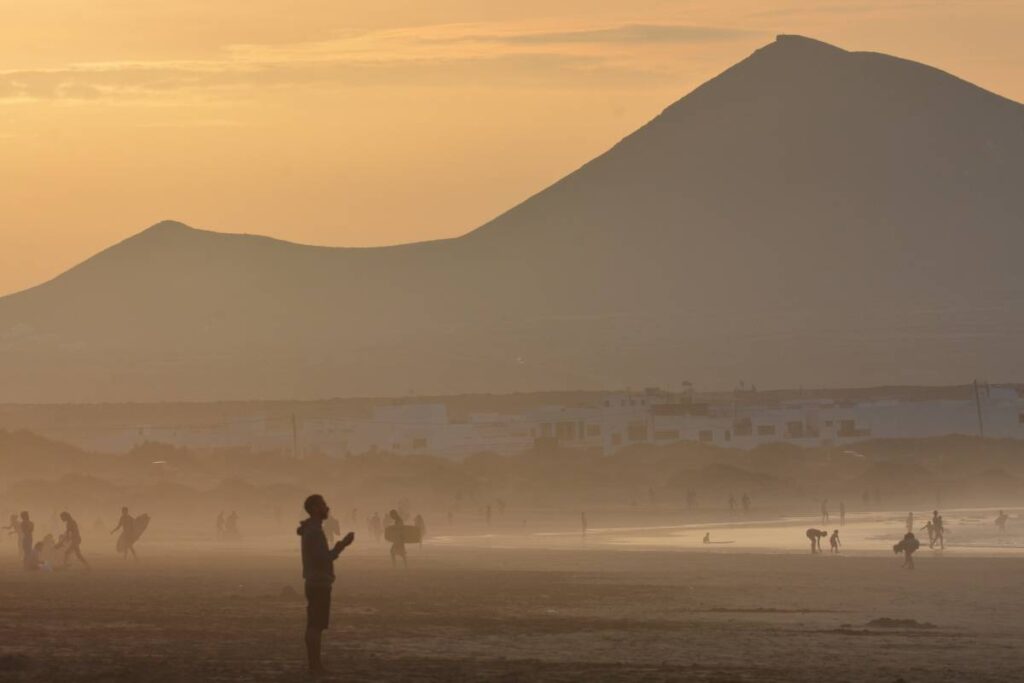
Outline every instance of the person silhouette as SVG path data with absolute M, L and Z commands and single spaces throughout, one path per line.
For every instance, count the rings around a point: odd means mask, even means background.
M 1008 515 L 1005 514 L 1003 510 L 999 510 L 999 513 L 994 522 L 999 531 L 1000 534 L 1006 534 L 1006 523 L 1009 519 Z
M 117 551 L 122 553 L 124 559 L 127 559 L 129 551 L 135 560 L 138 560 L 137 555 L 134 549 L 135 535 L 134 529 L 135 523 L 135 519 L 130 515 L 127 506 L 121 508 L 121 514 L 118 524 L 111 532 L 111 536 L 119 530 L 121 531 L 116 543 Z
M 933 548 L 936 540 L 935 527 L 933 522 L 930 518 L 921 528 L 922 530 L 926 530 L 928 536 L 929 542 L 929 548 Z
M 939 544 L 940 550 L 944 550 L 944 541 L 945 529 L 942 516 L 941 516 L 936 509 L 933 513 L 932 523 L 934 530 L 935 538 L 935 542 Z
M 333 546 L 329 548 L 322 524 L 329 516 L 330 509 L 321 494 L 314 494 L 307 497 L 303 506 L 309 517 L 300 523 L 296 533 L 301 537 L 301 555 L 307 605 L 307 619 L 305 637 L 309 670 L 312 675 L 317 677 L 328 675 L 321 661 L 322 633 L 329 627 L 332 589 L 335 578 L 333 564 L 343 550 L 354 542 L 355 536 L 351 531 Z
M 58 548 L 66 546 L 64 558 L 64 565 L 68 567 L 72 554 L 76 557 L 87 570 L 91 569 L 89 563 L 83 556 L 80 549 L 82 540 L 78 523 L 67 511 L 60 512 L 60 518 L 65 524 L 65 531 L 56 547 Z
M 810 540 L 812 554 L 816 554 L 822 552 L 821 545 L 821 539 L 829 535 L 827 531 L 814 528 L 808 528 L 805 533 L 806 537 Z
M 830 521 L 830 517 L 828 507 L 828 499 L 823 499 L 821 503 L 821 516 L 822 524 L 826 524 Z
M 238 524 L 238 515 L 236 511 L 232 511 L 225 520 L 225 525 L 224 529 L 226 537 L 230 539 L 236 539 L 240 538 L 240 532 Z
M 389 516 L 392 521 L 391 525 L 394 529 L 389 552 L 393 568 L 397 566 L 397 557 L 402 557 L 404 568 L 408 567 L 405 545 L 404 526 L 404 521 L 397 510 L 393 509 L 389 512 Z
M 24 567 L 29 570 L 38 568 L 38 564 L 35 558 L 33 539 L 35 525 L 30 519 L 28 511 L 22 511 L 20 515 L 19 530 L 19 535 L 21 542 L 21 548 Z
M 839 530 L 835 529 L 830 537 L 830 552 L 837 555 L 840 551 L 839 549 L 841 544 L 839 537 Z
M 912 532 L 907 532 L 901 541 L 893 547 L 894 553 L 903 553 L 905 557 L 903 567 L 912 570 L 914 569 L 913 553 L 920 547 L 920 543 Z
M 424 517 L 420 514 L 418 512 L 414 518 L 414 525 L 419 532 L 419 544 L 421 548 L 423 541 L 426 535 L 426 527 Z

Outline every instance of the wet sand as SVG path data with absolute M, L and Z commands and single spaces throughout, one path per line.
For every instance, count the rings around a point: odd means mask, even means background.
M 332 627 L 325 638 L 325 660 L 345 681 L 482 680 L 912 681 L 1005 681 L 1019 678 L 1024 639 L 1019 623 L 1024 615 L 1024 558 L 921 551 L 915 572 L 900 570 L 900 558 L 879 553 L 831 555 L 636 549 L 624 552 L 577 540 L 575 549 L 481 548 L 439 544 L 410 548 L 410 571 L 392 570 L 384 546 L 365 542 L 339 560 Z M 304 608 L 297 559 L 281 541 L 275 548 L 140 545 L 141 563 L 127 563 L 93 548 L 94 570 L 31 574 L 19 571 L 9 553 L 0 558 L 0 681 L 304 681 L 302 639 Z

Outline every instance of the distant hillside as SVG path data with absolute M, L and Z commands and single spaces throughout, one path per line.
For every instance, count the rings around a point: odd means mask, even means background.
M 197 400 L 497 392 L 674 384 L 687 378 L 702 388 L 730 388 L 742 379 L 760 386 L 861 386 L 871 384 L 960 384 L 975 376 L 1018 382 L 1024 373 L 1024 284 L 1019 263 L 1024 247 L 1024 107 L 933 68 L 880 54 L 848 52 L 807 38 L 783 36 L 680 100 L 600 157 L 474 232 L 457 239 L 376 249 L 313 248 L 255 236 L 213 233 L 161 222 L 34 289 L 0 299 L 0 401 Z

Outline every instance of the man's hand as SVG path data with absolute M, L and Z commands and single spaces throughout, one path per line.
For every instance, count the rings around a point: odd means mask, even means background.
M 336 544 L 336 548 L 340 551 L 352 544 L 354 542 L 355 536 L 354 532 L 349 532 Z

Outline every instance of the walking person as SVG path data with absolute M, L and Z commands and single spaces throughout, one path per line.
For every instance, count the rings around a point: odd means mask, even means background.
M 929 519 L 926 524 L 921 527 L 922 530 L 926 530 L 929 540 L 929 548 L 933 548 L 936 541 L 935 531 L 935 527 L 932 520 Z
M 135 560 L 138 559 L 134 549 L 135 535 L 135 519 L 130 515 L 127 507 L 122 507 L 121 514 L 118 524 L 111 532 L 111 536 L 119 530 L 122 531 L 117 540 L 116 547 L 118 552 L 122 553 L 124 559 L 126 560 L 130 551 Z
M 907 532 L 901 541 L 893 547 L 894 553 L 903 553 L 905 558 L 902 566 L 910 570 L 914 569 L 913 553 L 920 547 L 920 543 L 912 532 Z
M 83 556 L 80 549 L 82 539 L 77 521 L 66 510 L 60 514 L 60 518 L 65 524 L 65 531 L 56 547 L 59 548 L 66 546 L 64 557 L 64 566 L 70 565 L 70 560 L 72 556 L 76 557 L 86 570 L 92 570 L 88 562 Z
M 1009 516 L 1005 514 L 1003 510 L 1000 510 L 999 513 L 994 522 L 996 526 L 999 531 L 1000 535 L 1004 535 L 1006 532 L 1006 523 L 1009 519 Z
M 321 494 L 308 496 L 304 503 L 304 508 L 309 517 L 300 522 L 297 533 L 301 538 L 301 555 L 307 603 L 307 621 L 305 635 L 309 671 L 315 678 L 328 675 L 321 661 L 322 633 L 329 627 L 332 589 L 335 578 L 333 564 L 343 550 L 354 542 L 354 533 L 350 532 L 330 549 L 322 525 L 329 515 L 330 509 Z
M 393 509 L 388 513 L 392 521 L 391 528 L 393 528 L 391 541 L 390 556 L 393 568 L 397 568 L 397 558 L 401 557 L 403 561 L 403 565 L 407 570 L 408 566 L 405 546 L 404 521 L 397 510 Z
M 939 544 L 940 550 L 944 550 L 944 537 L 946 530 L 944 526 L 944 522 L 942 517 L 936 510 L 932 522 L 934 527 L 936 542 Z
M 419 532 L 419 544 L 421 548 L 423 541 L 426 535 L 426 526 L 424 518 L 421 514 L 417 513 L 414 519 L 414 525 Z
M 38 565 L 35 559 L 35 554 L 33 541 L 33 537 L 35 525 L 30 519 L 28 511 L 22 511 L 20 516 L 19 529 L 19 536 L 21 543 L 22 558 L 25 569 L 29 570 L 36 569 Z

